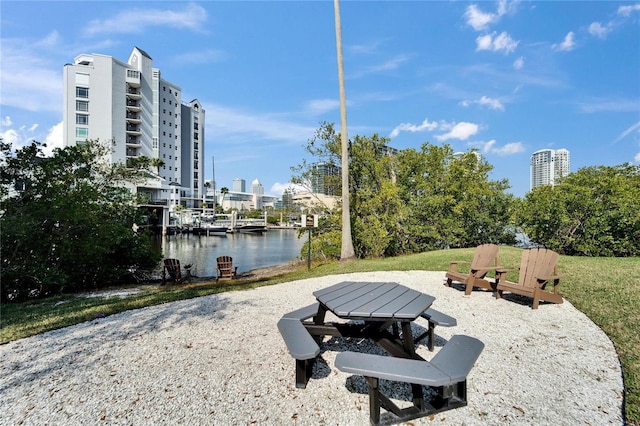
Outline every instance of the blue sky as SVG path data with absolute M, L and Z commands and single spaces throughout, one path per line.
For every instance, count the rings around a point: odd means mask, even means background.
M 349 136 L 377 134 L 390 137 L 393 148 L 418 148 L 425 142 L 451 145 L 456 152 L 476 148 L 494 168 L 490 179 L 508 179 L 516 196 L 523 196 L 529 189 L 529 160 L 532 153 L 545 148 L 570 150 L 572 172 L 586 166 L 640 163 L 640 3 L 609 1 L 478 1 L 340 1 Z M 1 135 L 19 147 L 35 139 L 54 147 L 62 145 L 62 67 L 81 53 L 101 53 L 126 61 L 134 45 L 148 52 L 164 78 L 182 87 L 183 102 L 198 98 L 206 108 L 206 158 L 215 158 L 216 187 L 231 186 L 233 178 L 260 179 L 267 194 L 280 196 L 291 178 L 290 168 L 306 157 L 303 147 L 322 121 L 340 123 L 333 1 L 227 1 L 181 2 L 0 1 L 1 51 Z M 207 160 L 206 177 L 211 178 L 211 160 Z

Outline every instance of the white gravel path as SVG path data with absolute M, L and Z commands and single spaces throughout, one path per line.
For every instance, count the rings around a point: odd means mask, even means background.
M 378 348 L 366 341 L 326 339 L 307 389 L 295 389 L 294 364 L 275 326 L 282 314 L 314 302 L 313 291 L 345 280 L 358 281 L 394 281 L 436 296 L 433 307 L 458 318 L 457 328 L 436 327 L 436 352 L 452 334 L 467 334 L 483 340 L 485 348 L 468 378 L 468 406 L 411 422 L 415 424 L 461 425 L 509 424 L 528 425 L 623 425 L 622 410 L 623 383 L 619 361 L 611 341 L 593 322 L 567 302 L 560 305 L 542 304 L 538 310 L 532 310 L 525 299 L 508 298 L 496 301 L 489 292 L 475 291 L 467 298 L 461 289 L 444 287 L 444 272 L 409 271 L 348 274 L 309 279 L 250 290 L 225 293 L 126 312 L 16 341 L 0 346 L 0 425 L 157 425 L 286 425 L 368 425 L 368 397 L 364 379 L 340 372 L 333 366 L 337 352 L 369 344 L 372 352 Z M 403 403 L 403 385 L 392 385 L 393 395 Z M 423 343 L 417 351 L 428 360 L 432 355 Z M 416 334 L 428 324 L 421 319 L 414 326 Z

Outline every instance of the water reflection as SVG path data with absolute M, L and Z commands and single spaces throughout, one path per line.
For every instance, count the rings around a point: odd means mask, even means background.
M 300 257 L 300 250 L 306 240 L 304 236 L 298 240 L 296 230 L 281 230 L 273 229 L 261 235 L 245 234 L 229 234 L 225 237 L 211 236 L 177 235 L 159 237 L 155 242 L 165 258 L 178 258 L 182 265 L 193 263 L 192 274 L 198 276 L 215 276 L 216 260 L 218 256 L 227 255 L 232 256 L 238 268 L 238 273 L 246 272 L 253 269 L 284 264 L 292 260 Z

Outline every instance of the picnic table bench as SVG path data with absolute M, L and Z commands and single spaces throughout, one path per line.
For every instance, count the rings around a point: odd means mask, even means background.
M 403 422 L 439 412 L 467 405 L 467 376 L 485 346 L 482 342 L 472 337 L 463 335 L 454 335 L 431 360 L 427 361 L 353 352 L 342 352 L 337 355 L 335 365 L 340 371 L 364 376 L 369 386 L 370 421 L 372 425 L 387 424 L 387 422 L 381 423 L 381 406 L 395 415 L 388 420 L 392 423 Z M 421 399 L 415 400 L 413 405 L 402 409 L 381 392 L 379 385 L 380 379 L 426 386 L 433 388 L 438 392 L 438 397 L 429 403 Z
M 312 374 L 313 365 L 317 356 L 320 351 L 318 339 L 313 337 L 307 330 L 302 322 L 307 319 L 315 317 L 318 313 L 319 304 L 315 303 L 286 314 L 280 319 L 277 325 L 290 354 L 296 361 L 296 388 L 305 388 L 308 381 Z

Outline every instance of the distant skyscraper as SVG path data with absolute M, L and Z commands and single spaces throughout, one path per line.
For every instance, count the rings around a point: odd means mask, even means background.
M 536 151 L 532 156 L 530 164 L 530 188 L 533 189 L 536 187 L 546 185 L 554 185 L 559 178 L 567 176 L 570 172 L 570 158 L 569 151 L 565 149 L 554 150 L 548 149 Z
M 316 163 L 311 165 L 311 170 L 312 174 L 311 179 L 311 188 L 313 193 L 328 195 L 335 195 L 335 187 L 328 178 L 340 176 L 340 168 L 335 165 L 327 163 Z
M 246 192 L 246 183 L 245 179 L 237 178 L 233 180 L 232 185 L 232 190 L 235 192 Z
M 258 179 L 256 179 L 252 182 L 251 187 L 251 193 L 253 194 L 262 195 L 264 194 L 264 190 L 263 186 Z

